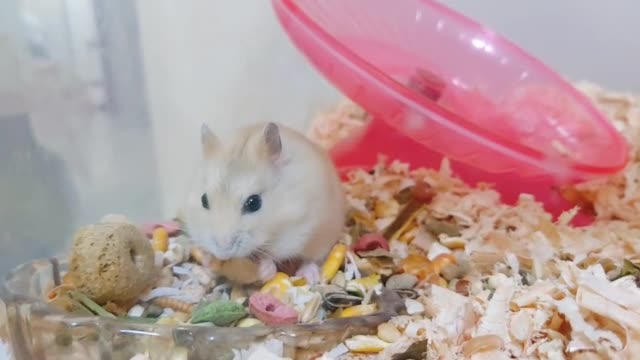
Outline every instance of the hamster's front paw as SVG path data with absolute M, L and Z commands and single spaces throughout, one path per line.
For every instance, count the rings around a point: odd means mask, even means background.
M 305 278 L 308 284 L 312 286 L 318 284 L 320 281 L 320 267 L 315 263 L 311 262 L 309 263 L 304 263 L 296 272 L 296 276 Z
M 274 277 L 277 272 L 277 268 L 275 262 L 270 259 L 260 259 L 258 266 L 258 277 L 261 282 L 265 283 Z

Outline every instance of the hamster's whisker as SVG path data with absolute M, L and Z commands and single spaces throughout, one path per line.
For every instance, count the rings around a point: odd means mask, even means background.
M 275 257 L 266 249 L 262 248 L 257 248 L 254 253 L 257 257 L 259 255 L 263 255 L 267 258 L 272 259 Z

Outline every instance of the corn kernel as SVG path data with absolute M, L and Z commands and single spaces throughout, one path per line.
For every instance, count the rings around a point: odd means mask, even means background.
M 334 246 L 323 265 L 321 273 L 322 281 L 326 283 L 332 279 L 338 271 L 342 265 L 344 261 L 346 255 L 347 247 L 343 244 L 338 243 Z
M 341 318 L 345 318 L 357 316 L 364 316 L 372 314 L 377 311 L 377 306 L 374 302 L 373 304 L 351 306 L 347 308 L 339 309 L 336 313 L 337 317 Z
M 290 280 L 292 285 L 297 287 L 306 285 L 307 283 L 306 279 L 303 277 L 291 277 Z
M 377 201 L 375 205 L 374 211 L 377 218 L 394 217 L 398 214 L 400 210 L 400 206 L 398 202 L 393 199 L 387 201 Z
M 162 227 L 159 227 L 153 230 L 153 239 L 152 246 L 155 251 L 165 252 L 168 250 L 169 236 L 167 230 Z
M 400 265 L 403 272 L 417 276 L 421 280 L 423 280 L 436 273 L 432 262 L 430 261 L 424 256 L 413 254 L 411 254 L 404 259 Z
M 448 288 L 448 282 L 443 278 L 437 274 L 433 273 L 423 280 L 427 283 L 438 286 L 446 288 Z
M 271 295 L 277 298 L 282 301 L 284 301 L 287 291 L 292 285 L 288 275 L 282 272 L 278 272 L 271 280 L 264 284 L 260 291 L 260 292 Z
M 403 243 L 408 244 L 412 243 L 415 238 L 415 232 L 411 231 L 407 231 L 400 236 L 398 240 Z
M 467 241 L 460 237 L 443 237 L 440 239 L 440 243 L 448 248 L 452 250 L 460 249 L 464 249 L 467 243 Z
M 452 254 L 443 254 L 439 255 L 432 261 L 435 273 L 440 274 L 443 268 L 449 265 L 453 265 L 457 263 L 457 261 L 454 255 Z
M 386 348 L 390 344 L 382 340 L 376 336 L 358 335 L 346 340 L 345 343 L 346 347 L 351 351 L 355 353 L 378 353 Z
M 380 274 L 375 274 L 365 277 L 361 278 L 352 280 L 347 285 L 347 289 L 349 286 L 349 284 L 356 284 L 361 286 L 368 291 L 378 285 L 380 282 L 381 277 Z
M 358 211 L 352 214 L 352 218 L 357 222 L 369 228 L 375 228 L 375 224 L 374 220 L 369 217 L 369 215 Z
M 385 238 L 389 239 L 389 242 L 396 240 L 405 241 L 409 241 L 413 239 L 413 236 L 408 238 L 403 236 L 405 233 L 410 232 L 418 226 L 416 220 L 419 214 L 421 214 L 424 210 L 424 206 L 414 201 L 412 201 L 405 206 L 396 219 L 387 229 L 384 233 Z

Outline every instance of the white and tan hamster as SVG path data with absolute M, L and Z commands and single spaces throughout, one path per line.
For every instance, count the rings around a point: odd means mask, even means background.
M 220 139 L 204 124 L 201 131 L 202 162 L 198 169 L 184 209 L 185 224 L 195 242 L 221 260 L 257 256 L 260 260 L 260 279 L 267 280 L 276 272 L 275 262 L 292 259 L 301 259 L 304 263 L 298 271 L 299 275 L 314 283 L 319 280 L 318 262 L 322 260 L 340 237 L 343 229 L 346 209 L 345 195 L 336 170 L 325 151 L 295 130 L 273 123 L 245 126 L 227 139 Z

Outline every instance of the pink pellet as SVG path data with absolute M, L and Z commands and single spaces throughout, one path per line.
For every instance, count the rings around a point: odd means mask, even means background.
M 286 325 L 295 324 L 298 319 L 298 314 L 295 309 L 282 303 L 276 298 L 271 295 L 257 292 L 249 297 L 249 306 L 250 312 L 260 320 L 267 325 Z
M 369 251 L 374 250 L 380 248 L 384 249 L 388 251 L 390 249 L 387 241 L 381 234 L 377 233 L 370 233 L 364 235 L 354 244 L 353 248 L 354 252 Z

